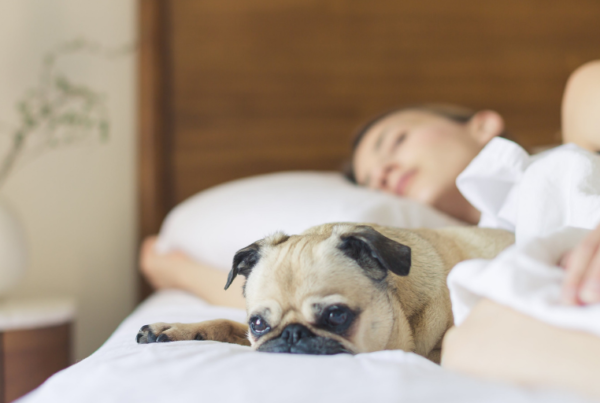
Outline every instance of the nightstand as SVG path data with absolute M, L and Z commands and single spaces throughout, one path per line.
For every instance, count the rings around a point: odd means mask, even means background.
M 53 374 L 71 364 L 71 329 L 75 314 L 75 303 L 69 299 L 12 299 L 4 300 L 0 299 L 0 403 L 8 403 L 22 396 L 37 387 Z

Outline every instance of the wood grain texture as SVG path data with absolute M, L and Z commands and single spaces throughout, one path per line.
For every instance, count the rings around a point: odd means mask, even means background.
M 159 231 L 162 222 L 172 204 L 171 158 L 169 136 L 170 115 L 168 77 L 170 59 L 166 56 L 168 52 L 168 3 L 163 0 L 141 0 L 139 5 L 140 19 L 139 29 L 140 47 L 138 63 L 139 67 L 139 156 L 138 163 L 139 191 L 139 234 L 140 240 Z M 151 293 L 151 287 L 140 274 L 139 279 L 139 298 L 143 299 Z
M 0 332 L 0 403 L 5 403 L 5 397 L 6 393 L 5 384 L 5 377 L 4 344 L 4 334 Z
M 348 155 L 350 139 L 355 128 L 369 117 L 393 106 L 432 101 L 454 102 L 477 108 L 494 108 L 505 116 L 510 130 L 528 147 L 556 140 L 559 129 L 560 99 L 567 76 L 578 64 L 600 56 L 600 2 L 585 0 L 563 1 L 529 0 L 509 0 L 502 2 L 484 2 L 473 0 L 398 1 L 394 0 L 355 1 L 347 0 L 300 1 L 226 0 L 215 2 L 172 0 L 170 4 L 172 75 L 172 150 L 174 203 L 200 190 L 224 181 L 255 174 L 287 169 L 337 169 Z
M 71 329 L 69 324 L 38 329 L 11 331 L 3 333 L 4 371 L 4 402 L 10 402 L 27 393 L 43 383 L 48 377 L 62 369 L 66 368 L 70 363 Z
M 167 1 L 155 0 L 140 0 L 140 15 L 139 90 L 139 153 L 141 157 L 139 161 L 139 188 L 141 205 L 140 210 L 140 231 L 142 236 L 155 233 L 160 227 L 162 219 L 170 207 L 170 162 L 171 156 L 169 144 L 169 105 L 167 72 L 169 60 L 166 56 L 168 46 L 166 42 L 167 28 Z

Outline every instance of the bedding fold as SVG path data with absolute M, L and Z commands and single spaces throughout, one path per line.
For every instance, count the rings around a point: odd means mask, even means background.
M 453 307 L 455 324 L 460 325 L 466 318 L 473 307 L 483 298 L 487 298 L 555 326 L 587 332 L 600 336 L 600 304 L 585 306 L 568 306 L 561 303 L 560 298 L 562 282 L 564 277 L 564 270 L 556 265 L 562 254 L 579 243 L 590 230 L 575 228 L 564 228 L 556 233 L 529 241 L 523 245 L 515 245 L 506 250 L 493 260 L 478 259 L 462 262 L 451 271 L 448 280 Z

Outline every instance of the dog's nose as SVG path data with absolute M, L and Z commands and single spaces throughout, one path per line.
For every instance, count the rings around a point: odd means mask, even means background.
M 281 334 L 280 338 L 284 340 L 291 345 L 297 344 L 300 340 L 305 338 L 314 337 L 314 335 L 309 329 L 304 326 L 300 324 L 291 324 L 284 328 Z

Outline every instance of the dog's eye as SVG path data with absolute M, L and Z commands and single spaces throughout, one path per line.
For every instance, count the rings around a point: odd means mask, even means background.
M 270 330 L 270 328 L 266 322 L 262 317 L 258 316 L 255 316 L 250 319 L 250 327 L 252 332 L 256 334 L 263 334 Z
M 348 318 L 348 313 L 340 309 L 335 309 L 331 311 L 330 311 L 327 316 L 327 321 L 330 325 L 334 326 L 338 326 L 342 325 L 346 322 Z
M 322 323 L 327 327 L 336 332 L 342 332 L 346 330 L 350 325 L 355 316 L 355 314 L 348 308 L 343 306 L 339 306 L 335 305 L 326 310 L 322 318 Z

